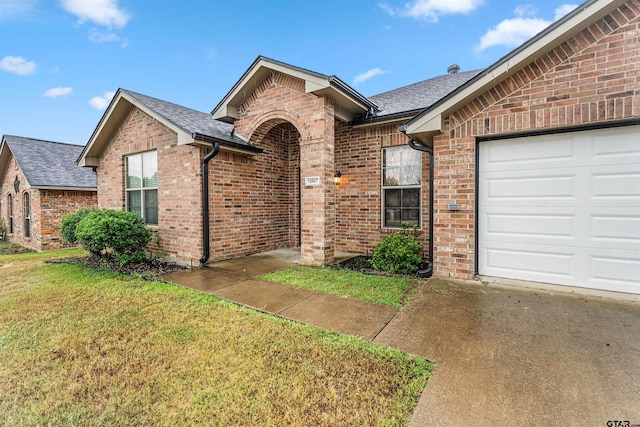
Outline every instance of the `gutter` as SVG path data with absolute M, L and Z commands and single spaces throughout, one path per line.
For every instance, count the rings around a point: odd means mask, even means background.
M 202 225 L 203 254 L 199 264 L 203 265 L 208 261 L 210 254 L 210 239 L 209 193 L 209 187 L 208 183 L 209 179 L 209 167 L 207 163 L 219 153 L 220 147 L 220 142 L 215 142 L 213 146 L 213 150 L 205 155 L 202 160 L 202 207 L 203 227 Z
M 429 168 L 429 188 L 430 193 L 429 216 L 429 251 L 428 264 L 426 269 L 419 272 L 422 277 L 428 278 L 432 276 L 433 272 L 433 268 L 434 258 L 433 254 L 434 250 L 433 240 L 433 234 L 434 226 L 433 228 L 434 202 L 434 160 L 433 149 L 423 145 L 415 141 L 411 138 L 408 138 L 408 146 L 415 150 L 429 153 L 430 157 Z M 404 128 L 399 130 L 404 131 Z
M 252 145 L 234 142 L 220 139 L 207 135 L 199 133 L 192 133 L 191 135 L 193 139 L 214 144 L 218 144 L 218 146 L 222 145 L 233 148 L 237 150 L 259 154 L 263 152 L 263 149 Z

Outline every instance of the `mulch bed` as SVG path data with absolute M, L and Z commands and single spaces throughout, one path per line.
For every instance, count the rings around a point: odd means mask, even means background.
M 50 261 L 56 263 L 65 262 L 63 263 L 77 264 L 92 268 L 114 271 L 123 274 L 138 276 L 146 280 L 160 280 L 160 276 L 169 273 L 182 270 L 188 267 L 175 263 L 157 260 L 148 260 L 144 262 L 132 262 L 120 267 L 116 257 L 77 256 L 62 258 Z
M 380 276 L 401 277 L 414 278 L 423 279 L 418 273 L 411 275 L 393 274 L 374 269 L 371 264 L 371 257 L 365 256 L 355 256 L 357 257 L 350 258 L 337 264 L 331 266 L 338 269 L 346 269 L 356 271 L 365 274 Z M 424 269 L 427 267 L 426 263 L 420 266 L 420 269 Z

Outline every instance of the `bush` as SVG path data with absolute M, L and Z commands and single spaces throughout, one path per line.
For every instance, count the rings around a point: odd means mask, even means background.
M 105 254 L 107 250 L 112 251 L 121 265 L 137 261 L 142 261 L 146 259 L 146 249 L 151 237 L 151 232 L 147 229 L 143 220 L 138 214 L 124 211 L 106 210 L 92 210 L 76 226 L 75 234 L 78 242 L 93 255 L 100 256 Z
M 372 264 L 376 269 L 395 274 L 413 274 L 417 272 L 422 261 L 422 246 L 415 238 L 417 231 L 415 226 L 413 230 L 413 236 L 409 235 L 407 225 L 403 223 L 403 231 L 394 233 L 386 237 L 375 247 L 372 258 Z
M 74 244 L 78 242 L 76 235 L 76 227 L 79 222 L 89 213 L 96 209 L 81 208 L 75 213 L 69 214 L 63 217 L 61 221 L 61 233 L 62 237 L 65 241 L 69 243 Z

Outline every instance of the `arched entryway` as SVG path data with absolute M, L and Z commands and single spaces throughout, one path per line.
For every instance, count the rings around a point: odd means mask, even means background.
M 264 150 L 257 165 L 256 172 L 258 180 L 262 177 L 264 200 L 257 203 L 264 205 L 261 213 L 263 225 L 269 230 L 267 238 L 271 241 L 272 249 L 300 247 L 301 243 L 301 194 L 300 153 L 300 133 L 292 123 L 280 118 L 275 118 L 262 123 L 252 134 L 250 142 Z

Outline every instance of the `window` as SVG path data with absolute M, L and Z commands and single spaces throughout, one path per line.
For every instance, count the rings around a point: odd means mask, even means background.
M 8 223 L 9 230 L 9 234 L 13 234 L 14 230 L 13 229 L 13 199 L 11 194 L 8 194 L 7 199 L 7 213 L 8 219 L 9 225 Z
M 127 211 L 139 213 L 148 225 L 158 225 L 158 184 L 157 151 L 151 151 L 126 157 L 126 203 Z
M 422 169 L 421 164 L 422 160 L 420 152 L 407 146 L 383 148 L 383 170 L 382 175 L 383 197 L 383 227 L 400 228 L 404 221 L 411 226 L 416 225 L 420 227 Z
M 30 197 L 29 193 L 24 193 L 23 197 L 24 219 L 24 229 L 25 237 L 30 238 Z

